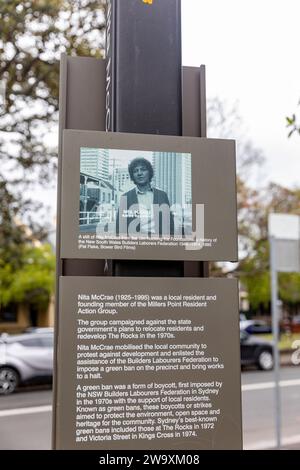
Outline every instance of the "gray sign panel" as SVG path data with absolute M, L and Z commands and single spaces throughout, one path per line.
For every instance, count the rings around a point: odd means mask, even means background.
M 80 258 L 193 260 L 224 260 L 233 261 L 237 259 L 236 184 L 235 175 L 235 141 L 186 137 L 158 136 L 65 130 L 63 141 L 61 227 L 61 258 Z
M 273 241 L 275 249 L 275 267 L 276 271 L 281 272 L 300 272 L 300 240 L 278 239 L 275 238 Z
M 202 279 L 150 278 L 122 278 L 122 282 L 116 278 L 62 277 L 60 281 L 60 312 L 59 355 L 57 381 L 58 393 L 56 413 L 56 449 L 117 449 L 121 450 L 142 449 L 238 449 L 242 447 L 238 310 L 237 282 L 233 280 L 215 279 Z
M 273 267 L 277 272 L 300 272 L 300 216 L 293 214 L 269 213 L 268 228 L 270 242 L 273 243 L 274 250 Z

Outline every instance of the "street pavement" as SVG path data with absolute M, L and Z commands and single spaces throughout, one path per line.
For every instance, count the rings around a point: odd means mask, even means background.
M 11 449 L 26 450 L 42 450 L 51 448 L 51 410 L 52 392 L 49 386 L 41 387 L 28 387 L 20 388 L 19 392 L 13 394 L 9 396 L 0 396 L 0 449 L 13 450 Z
M 0 449 L 29 449 L 34 450 L 51 448 L 51 407 L 52 393 L 50 387 L 42 386 L 33 388 L 27 387 L 12 395 L 0 397 Z M 273 372 L 249 371 L 242 373 L 243 434 L 244 438 L 244 448 L 249 450 L 270 449 L 275 447 L 274 389 Z M 283 449 L 300 449 L 300 367 L 282 367 L 281 370 L 282 434 Z
M 244 442 L 244 448 L 249 450 L 260 449 L 268 449 L 275 448 L 276 444 L 275 435 L 275 409 L 273 372 L 262 372 L 250 371 L 242 374 L 242 396 L 243 418 Z M 290 449 L 300 449 L 300 367 L 282 367 L 280 371 L 281 383 L 280 391 L 281 401 L 282 431 L 282 444 L 281 448 Z

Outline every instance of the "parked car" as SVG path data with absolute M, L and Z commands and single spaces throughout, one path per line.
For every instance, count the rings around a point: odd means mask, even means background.
M 242 320 L 244 321 L 240 321 L 240 330 L 243 330 L 250 334 L 267 334 L 272 333 L 272 327 L 266 321 L 260 320 Z
M 53 372 L 53 332 L 35 332 L 33 333 L 26 333 L 18 335 L 9 335 L 5 334 L 0 337 L 0 395 L 6 395 L 14 392 L 18 386 L 20 384 L 28 381 L 47 378 L 51 379 Z
M 30 326 L 32 327 L 27 327 L 24 331 L 24 333 L 50 333 L 54 334 L 54 327 L 34 327 Z
M 272 370 L 274 365 L 273 348 L 272 342 L 266 341 L 258 337 L 251 335 L 245 331 L 241 330 L 240 333 L 241 360 L 241 365 L 244 366 L 249 365 L 253 365 L 260 369 L 265 371 Z

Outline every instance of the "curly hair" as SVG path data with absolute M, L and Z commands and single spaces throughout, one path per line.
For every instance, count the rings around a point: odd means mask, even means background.
M 144 165 L 147 169 L 149 173 L 149 181 L 151 181 L 153 177 L 154 173 L 152 164 L 146 159 L 141 157 L 137 157 L 130 162 L 128 166 L 128 170 L 131 180 L 134 181 L 133 175 L 134 169 L 135 169 L 137 165 Z

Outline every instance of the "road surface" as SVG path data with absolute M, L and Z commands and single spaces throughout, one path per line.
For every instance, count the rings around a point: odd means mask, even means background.
M 49 387 L 44 387 L 37 388 L 26 388 L 10 396 L 0 398 L 0 449 L 51 449 L 51 407 L 52 393 Z M 268 449 L 274 447 L 275 443 L 274 418 L 274 395 L 273 372 L 266 372 L 249 371 L 242 373 L 243 432 L 245 449 Z M 287 448 L 300 449 L 300 367 L 284 367 L 281 371 L 282 424 L 283 447 Z

